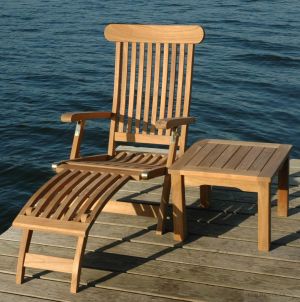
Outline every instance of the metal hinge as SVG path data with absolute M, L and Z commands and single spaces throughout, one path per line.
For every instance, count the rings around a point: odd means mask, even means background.
M 75 133 L 74 135 L 77 137 L 80 135 L 81 127 L 81 123 L 79 120 L 76 124 Z
M 143 180 L 147 180 L 149 176 L 147 172 L 143 172 L 141 173 L 141 177 Z
M 171 138 L 171 139 L 170 143 L 172 144 L 176 142 L 177 138 L 179 137 L 178 128 L 176 128 L 172 131 Z

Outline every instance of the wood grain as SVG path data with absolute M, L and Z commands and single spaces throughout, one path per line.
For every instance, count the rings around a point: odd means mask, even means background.
M 194 25 L 144 25 L 122 24 L 111 24 L 106 27 L 104 33 L 105 37 L 110 41 L 119 42 L 129 41 L 136 42 L 144 42 L 167 43 L 169 42 L 174 43 L 199 43 L 203 40 L 204 36 L 204 30 L 200 26 Z

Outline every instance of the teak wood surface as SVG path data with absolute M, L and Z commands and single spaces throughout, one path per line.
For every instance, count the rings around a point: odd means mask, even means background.
M 104 34 L 106 39 L 115 43 L 115 67 L 112 112 L 79 112 L 62 114 L 62 122 L 77 122 L 69 160 L 62 161 L 55 166 L 57 174 L 37 191 L 29 200 L 15 220 L 13 225 L 23 229 L 23 233 L 18 264 L 17 283 L 23 283 L 24 267 L 30 267 L 55 270 L 72 274 L 71 292 L 77 292 L 80 276 L 82 259 L 89 231 L 98 216 L 112 196 L 130 180 L 149 179 L 160 176 L 165 176 L 164 184 L 159 211 L 156 212 L 158 217 L 157 232 L 161 234 L 164 230 L 166 211 L 169 200 L 171 182 L 168 167 L 185 151 L 188 126 L 195 121 L 189 117 L 195 44 L 200 43 L 204 37 L 204 30 L 198 25 L 145 25 L 111 24 L 106 27 Z M 29 252 L 32 230 L 59 233 L 77 237 L 77 246 L 73 260 L 59 259 L 47 256 L 38 256 Z M 110 119 L 110 128 L 107 154 L 89 156 L 85 157 L 79 152 L 88 119 Z M 167 152 L 118 151 L 117 146 L 124 143 L 137 145 L 164 146 Z M 118 212 L 122 213 L 124 208 L 119 206 Z
M 277 171 L 278 173 L 278 216 L 288 216 L 288 195 L 289 153 L 292 146 L 290 145 L 265 143 L 245 142 L 225 140 L 213 140 L 203 140 L 193 144 L 186 153 L 169 168 L 169 172 L 172 176 L 172 182 L 174 233 L 174 238 L 181 241 L 185 239 L 186 233 L 185 202 L 184 187 L 185 183 L 194 186 L 202 186 L 202 203 L 208 207 L 209 201 L 210 186 L 221 186 L 238 188 L 244 191 L 257 192 L 258 196 L 258 249 L 261 251 L 268 251 L 270 247 L 271 236 L 270 219 L 270 187 L 271 181 Z

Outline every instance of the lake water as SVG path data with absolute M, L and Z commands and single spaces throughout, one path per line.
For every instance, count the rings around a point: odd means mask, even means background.
M 52 162 L 67 158 L 73 134 L 73 125 L 60 123 L 60 114 L 67 111 L 110 110 L 113 78 L 113 45 L 103 39 L 103 31 L 106 24 L 119 23 L 201 24 L 206 29 L 206 39 L 196 50 L 191 116 L 197 116 L 197 123 L 190 128 L 189 145 L 195 140 L 207 138 L 240 139 L 244 140 L 289 143 L 294 145 L 292 157 L 300 158 L 300 88 L 300 2 L 296 0 L 271 1 L 267 0 L 198 1 L 194 0 L 177 1 L 105 1 L 53 0 L 49 1 L 21 0 L 17 1 L 0 1 L 0 105 L 1 146 L 0 179 L 1 184 L 0 215 L 1 229 L 5 229 L 31 194 L 53 174 L 50 167 Z M 108 122 L 92 122 L 89 126 L 84 149 L 93 152 L 106 151 Z

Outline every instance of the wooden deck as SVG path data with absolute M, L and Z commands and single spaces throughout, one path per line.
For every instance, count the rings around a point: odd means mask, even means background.
M 155 301 L 159 302 L 176 301 L 300 301 L 300 160 L 292 160 L 290 172 L 290 214 L 288 218 L 276 218 L 276 208 L 275 183 L 273 187 L 272 228 L 272 243 L 270 252 L 257 252 L 257 225 L 256 194 L 242 192 L 230 189 L 214 188 L 211 209 L 199 209 L 198 190 L 194 188 L 187 188 L 189 235 L 187 242 L 179 245 L 174 242 L 171 231 L 160 237 L 155 234 L 156 220 L 153 218 L 102 213 L 91 231 L 87 246 L 81 282 L 81 290 L 76 296 L 69 293 L 70 276 L 66 274 L 26 269 L 28 282 L 21 285 L 15 285 L 15 272 L 20 235 L 19 231 L 10 229 L 0 235 L 0 301 L 8 302 L 13 301 L 32 302 L 51 301 L 136 301 L 142 302 Z M 32 252 L 42 253 L 55 256 L 73 257 L 75 241 L 70 237 L 37 233 L 33 236 Z M 158 202 L 161 190 L 161 184 L 159 180 L 144 182 L 130 182 L 114 198 Z M 171 230 L 171 220 L 167 229 Z

